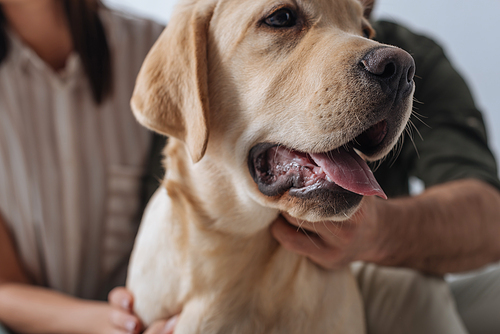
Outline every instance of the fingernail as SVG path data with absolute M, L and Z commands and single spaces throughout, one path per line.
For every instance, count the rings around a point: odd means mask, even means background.
M 135 321 L 131 320 L 129 320 L 125 325 L 126 329 L 131 332 L 133 332 L 136 328 L 137 325 Z
M 178 316 L 175 316 L 170 319 L 169 319 L 165 325 L 164 329 L 164 333 L 173 333 L 173 331 L 176 325 L 178 320 Z
M 130 301 L 127 299 L 123 299 L 121 303 L 123 309 L 128 310 L 130 309 Z

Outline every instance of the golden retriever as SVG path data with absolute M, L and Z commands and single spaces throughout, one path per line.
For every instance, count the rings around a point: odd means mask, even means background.
M 370 40 L 373 31 L 366 17 L 373 0 L 187 0 L 178 5 L 170 23 L 148 56 L 139 75 L 132 102 L 134 113 L 143 125 L 170 137 L 166 152 L 167 174 L 162 187 L 156 192 L 144 216 L 133 254 L 127 283 L 136 298 L 135 311 L 147 323 L 182 312 L 175 333 L 258 333 L 365 334 L 364 311 L 357 284 L 349 268 L 333 271 L 323 270 L 304 257 L 285 250 L 270 236 L 269 227 L 281 211 L 307 221 L 344 220 L 354 213 L 365 195 L 385 196 L 366 163 L 384 157 L 397 142 L 411 113 L 415 67 L 412 57 L 403 50 Z

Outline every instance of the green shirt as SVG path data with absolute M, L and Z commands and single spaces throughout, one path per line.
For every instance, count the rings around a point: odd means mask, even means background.
M 458 179 L 473 178 L 485 181 L 500 189 L 495 159 L 487 144 L 487 136 L 482 116 L 476 107 L 467 85 L 447 59 L 442 48 L 429 38 L 415 34 L 403 27 L 394 23 L 379 21 L 372 24 L 377 33 L 376 40 L 382 43 L 398 46 L 411 54 L 416 62 L 414 115 L 410 119 L 419 132 L 412 126 L 408 124 L 401 151 L 398 155 L 392 154 L 376 169 L 375 176 L 389 197 L 408 195 L 408 181 L 410 176 L 414 176 L 422 180 L 426 187 Z M 407 132 L 413 133 L 411 137 Z

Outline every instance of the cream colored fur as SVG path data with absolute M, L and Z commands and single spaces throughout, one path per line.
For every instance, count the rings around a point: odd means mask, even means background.
M 379 44 L 360 36 L 368 23 L 363 14 L 373 3 L 354 0 L 275 1 L 263 0 L 190 0 L 179 5 L 169 25 L 148 56 L 139 76 L 132 103 L 135 115 L 142 124 L 170 137 L 166 153 L 167 177 L 147 208 L 132 257 L 127 286 L 135 295 L 135 311 L 147 325 L 156 319 L 167 318 L 182 311 L 175 333 L 188 334 L 201 333 L 360 334 L 365 333 L 363 307 L 354 277 L 348 268 L 332 272 L 323 270 L 305 258 L 285 250 L 271 237 L 268 227 L 282 210 L 296 217 L 313 221 L 346 217 L 323 217 L 320 212 L 291 197 L 269 198 L 260 193 L 248 170 L 246 159 L 251 147 L 260 142 L 275 142 L 305 152 L 325 152 L 345 144 L 356 136 L 369 117 L 371 96 L 359 96 L 357 83 L 346 76 L 343 70 L 354 57 L 359 57 Z M 305 35 L 303 31 L 275 33 L 257 23 L 267 12 L 280 3 L 299 7 L 314 18 Z M 399 129 L 400 134 L 411 111 L 411 96 Z M 388 153 L 397 138 L 385 150 L 373 159 L 377 159 Z

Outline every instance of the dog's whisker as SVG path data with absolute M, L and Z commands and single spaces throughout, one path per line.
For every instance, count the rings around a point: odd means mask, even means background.
M 313 245 L 319 249 L 320 249 L 319 245 L 312 239 L 304 228 L 300 227 L 300 228 L 302 231 L 308 238 L 313 244 Z
M 334 160 L 333 153 L 332 152 L 328 152 L 327 154 L 330 160 Z
M 401 135 L 398 140 L 393 151 L 394 152 L 390 163 L 390 168 L 392 168 L 394 164 L 395 164 L 397 159 L 401 153 L 404 146 L 405 135 Z M 406 132 L 406 127 L 405 130 Z
M 317 223 L 312 223 L 312 224 L 314 228 L 315 232 L 321 240 L 325 240 L 324 239 L 320 234 L 317 229 L 316 224 Z
M 385 159 L 385 157 L 384 157 L 381 159 L 371 163 L 372 166 L 373 164 L 373 167 L 371 167 L 374 172 L 375 172 L 380 168 L 382 164 Z
M 362 124 L 361 120 L 360 120 L 358 115 L 356 113 L 355 116 L 359 124 Z
M 422 118 L 426 118 L 426 117 L 421 115 L 414 111 L 412 111 L 412 116 L 417 120 L 422 123 L 422 124 L 430 129 L 431 129 L 431 125 L 430 127 L 426 122 L 422 120 Z
M 321 222 L 323 223 L 323 225 L 333 236 L 338 237 L 333 231 L 331 231 L 325 222 L 326 221 Z
M 412 109 L 415 109 L 413 110 L 412 111 L 412 115 L 414 115 L 418 116 L 422 118 L 428 118 L 428 117 L 417 112 L 415 110 L 420 110 L 414 106 Z
M 334 237 L 340 240 L 341 240 L 341 238 L 338 233 L 341 229 L 341 227 L 336 223 L 332 221 L 329 221 L 330 224 L 334 226 L 334 230 L 336 231 L 332 231 L 332 230 L 328 228 L 328 229 L 332 234 Z M 324 224 L 326 223 L 324 222 L 323 222 Z
M 340 223 L 340 227 L 338 229 L 339 231 L 343 229 L 344 227 L 344 225 L 345 221 L 341 221 Z M 345 218 L 350 218 L 347 216 L 348 215 L 344 213 L 344 215 L 347 217 Z M 340 236 L 339 239 L 342 239 Z
M 426 104 L 422 102 L 417 99 L 418 98 L 413 97 L 413 102 L 423 105 Z
M 415 131 L 422 141 L 424 140 L 423 137 L 420 132 L 416 125 L 410 120 L 409 119 L 409 124 Z
M 298 230 L 303 229 L 303 225 L 307 222 L 304 220 L 298 220 L 298 222 L 299 222 L 297 231 L 300 231 Z
M 409 137 L 415 150 L 417 157 L 417 158 L 421 158 L 420 157 L 418 150 L 418 149 L 414 140 L 412 136 L 410 134 Z M 405 130 L 407 130 L 406 128 Z
M 276 161 L 277 156 L 279 149 L 282 145 L 283 144 L 279 143 L 277 145 L 278 150 L 277 148 L 274 153 L 273 161 Z

